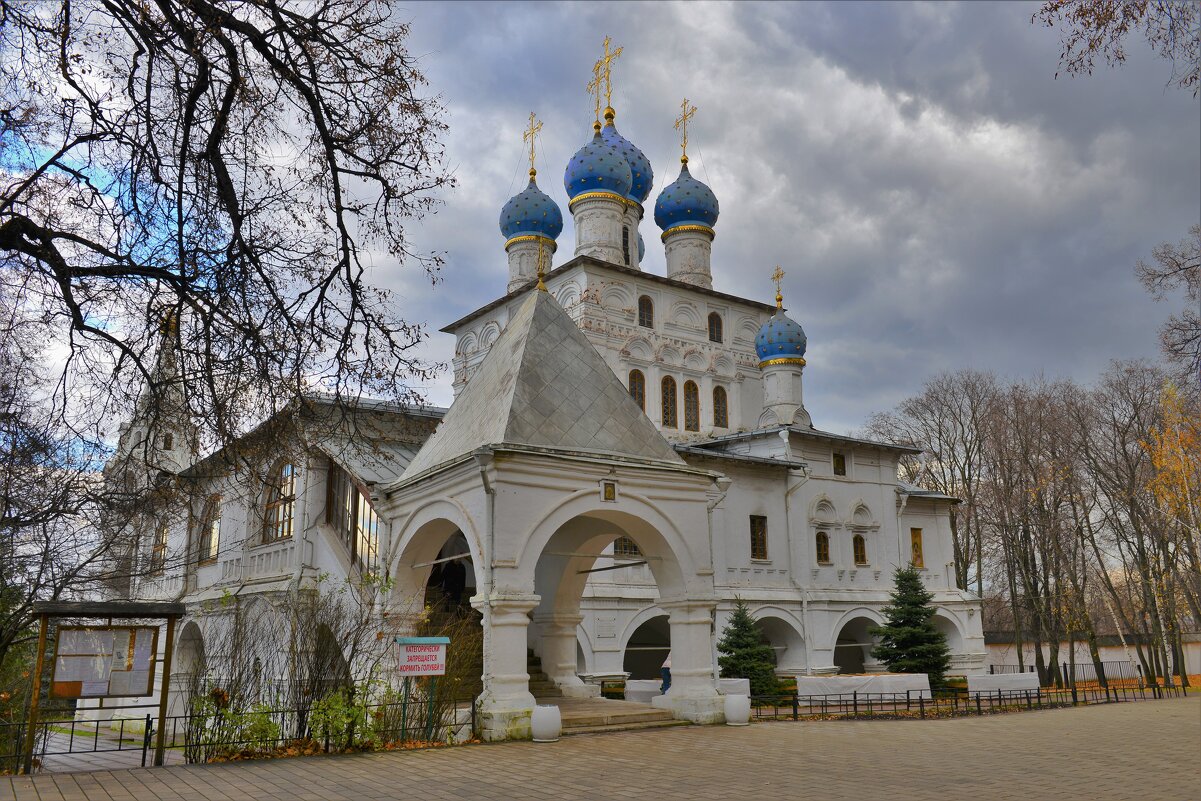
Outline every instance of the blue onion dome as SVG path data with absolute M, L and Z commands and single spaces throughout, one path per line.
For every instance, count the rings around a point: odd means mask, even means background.
M 760 360 L 760 368 L 781 361 L 804 364 L 804 357 L 807 345 L 807 338 L 800 324 L 789 318 L 778 304 L 776 313 L 762 326 L 756 337 L 755 344 L 757 354 Z
M 601 135 L 605 142 L 616 148 L 626 160 L 630 167 L 632 176 L 632 183 L 628 198 L 639 203 L 645 202 L 653 186 L 654 175 L 650 162 L 642 151 L 618 132 L 611 117 L 606 113 L 607 122 Z
M 563 217 L 557 204 L 536 185 L 535 171 L 531 169 L 529 185 L 524 190 L 510 199 L 502 208 L 499 221 L 502 234 L 508 239 L 525 235 L 538 235 L 554 240 L 559 236 L 563 228 Z
M 642 236 L 639 231 L 637 237 L 638 254 L 638 258 L 639 262 L 643 261 L 645 257 L 645 244 Z
M 687 162 L 683 161 L 679 177 L 659 194 L 655 206 L 654 218 L 657 225 L 665 231 L 684 225 L 699 225 L 711 228 L 715 225 L 719 215 L 719 205 L 716 197 L 707 185 L 691 176 L 688 169 Z
M 625 198 L 629 195 L 633 179 L 629 164 L 618 148 L 604 141 L 598 128 L 593 138 L 573 155 L 565 171 L 564 184 L 570 200 L 583 193 L 600 191 L 611 192 Z

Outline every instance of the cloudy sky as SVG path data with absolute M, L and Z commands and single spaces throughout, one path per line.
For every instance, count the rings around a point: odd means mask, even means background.
M 672 122 L 685 95 L 701 109 L 690 128 L 691 165 L 722 203 L 713 252 L 714 288 L 770 302 L 775 264 L 786 270 L 785 303 L 810 337 L 805 400 L 817 427 L 840 432 L 859 427 L 870 413 L 892 407 L 938 372 L 970 366 L 1017 378 L 1037 374 L 1091 381 L 1111 360 L 1157 356 L 1157 327 L 1174 307 L 1151 300 L 1133 275 L 1133 264 L 1159 242 L 1181 240 L 1201 217 L 1201 104 L 1189 93 L 1169 86 L 1170 67 L 1134 35 L 1125 66 L 1057 80 L 1059 32 L 1030 24 L 1037 4 L 860 4 L 424 3 L 397 10 L 413 26 L 409 44 L 446 108 L 448 162 L 460 182 L 438 213 L 413 232 L 420 247 L 445 252 L 444 280 L 431 288 L 419 270 L 377 260 L 372 279 L 397 291 L 401 314 L 430 325 L 426 357 L 449 362 L 454 340 L 436 329 L 503 294 L 508 272 L 497 220 L 502 204 L 524 185 L 525 154 L 520 134 L 531 109 L 542 119 L 538 182 L 560 205 L 567 219 L 555 264 L 570 258 L 574 240 L 561 177 L 564 164 L 591 135 L 592 109 L 585 88 L 606 33 L 625 49 L 613 72 L 618 129 L 646 152 L 656 170 L 651 199 L 678 174 L 679 146 Z M 663 275 L 663 251 L 649 209 L 641 229 L 649 250 L 642 268 Z M 422 388 L 433 403 L 450 403 L 450 374 Z

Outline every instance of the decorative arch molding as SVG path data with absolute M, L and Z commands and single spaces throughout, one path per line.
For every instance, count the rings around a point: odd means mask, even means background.
M 683 359 L 683 363 L 686 368 L 700 372 L 705 371 L 706 367 L 706 360 L 703 354 L 698 349 L 692 348 L 684 353 Z
M 836 624 L 831 630 L 832 635 L 831 644 L 831 648 L 837 641 L 838 637 L 842 630 L 848 623 L 856 618 L 865 618 L 870 620 L 876 625 L 880 626 L 884 625 L 885 621 L 882 615 L 876 610 L 866 607 L 857 607 L 847 611 L 841 616 Z
M 852 512 L 848 522 L 853 529 L 860 530 L 870 530 L 879 528 L 880 524 L 874 517 L 868 504 L 860 498 L 851 503 Z
M 757 320 L 750 317 L 744 316 L 739 319 L 735 329 L 737 337 L 745 340 L 754 341 L 758 333 L 761 326 Z
M 483 326 L 479 334 L 479 349 L 490 347 L 494 343 L 501 333 L 501 327 L 499 323 L 495 321 L 491 321 Z
M 602 307 L 633 312 L 636 319 L 636 309 L 632 309 L 636 303 L 636 296 L 628 287 L 618 284 L 609 284 L 603 288 L 600 294 Z
M 655 360 L 655 350 L 646 338 L 639 336 L 633 336 L 623 346 L 621 350 L 621 354 L 626 357 L 648 364 Z
M 661 363 L 671 365 L 678 365 L 682 363 L 680 351 L 674 345 L 662 345 L 658 350 L 656 354 L 656 360 Z
M 670 317 L 670 321 L 679 325 L 700 329 L 702 325 L 701 313 L 693 303 L 686 301 L 678 301 L 672 306 Z
M 831 498 L 825 493 L 820 493 L 811 501 L 809 509 L 809 521 L 814 524 L 836 527 L 840 525 L 838 519 L 836 506 Z
M 766 618 L 777 618 L 789 624 L 794 630 L 798 637 L 804 640 L 804 625 L 793 611 L 777 605 L 768 604 L 751 610 L 751 616 L 756 622 Z
M 713 358 L 711 366 L 711 370 L 720 376 L 726 377 L 730 377 L 734 375 L 734 365 L 731 359 L 724 355 L 718 355 Z
M 478 588 L 483 585 L 482 569 L 485 563 L 480 534 L 471 515 L 456 499 L 436 498 L 425 502 L 408 512 L 404 519 L 393 527 L 394 536 L 382 561 L 389 566 L 396 581 L 396 592 L 412 594 L 423 590 L 431 567 L 415 568 L 410 566 L 432 561 L 448 538 L 457 531 L 461 532 L 467 544 Z
M 468 355 L 474 352 L 478 346 L 478 339 L 475 332 L 469 332 L 460 337 L 455 351 L 456 355 Z
M 569 282 L 558 289 L 555 294 L 555 298 L 562 307 L 566 308 L 577 303 L 580 298 L 580 286 L 575 282 Z

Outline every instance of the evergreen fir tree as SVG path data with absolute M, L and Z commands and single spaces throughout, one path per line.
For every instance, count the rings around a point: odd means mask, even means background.
M 932 687 L 941 686 L 950 662 L 950 653 L 945 636 L 934 626 L 933 619 L 936 610 L 930 604 L 933 594 L 926 590 L 917 569 L 910 566 L 896 569 L 894 591 L 890 597 L 890 605 L 883 610 L 887 622 L 883 626 L 870 629 L 869 634 L 880 638 L 880 643 L 872 649 L 872 656 L 884 662 L 890 671 L 904 673 L 927 673 Z
M 718 643 L 720 674 L 723 678 L 745 678 L 750 680 L 751 696 L 774 695 L 778 690 L 778 681 L 774 671 L 776 663 L 775 653 L 752 618 L 745 603 L 738 597 L 735 609 Z

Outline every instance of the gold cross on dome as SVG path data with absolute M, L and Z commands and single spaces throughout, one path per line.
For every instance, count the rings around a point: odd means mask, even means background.
M 688 144 L 687 129 L 688 122 L 695 114 L 697 109 L 694 105 L 690 107 L 688 99 L 685 97 L 681 105 L 682 113 L 675 121 L 675 129 L 681 131 L 682 137 L 681 143 L 682 151 L 681 161 L 686 164 L 688 160 L 686 152 L 687 142 Z
M 782 292 L 781 288 L 783 279 L 785 274 L 778 264 L 770 278 L 776 283 L 777 294 L 776 292 L 776 303 L 778 309 L 782 309 Z
M 594 65 L 593 70 L 593 80 L 589 82 L 586 88 L 588 93 L 594 98 L 595 118 L 597 130 L 599 130 L 600 121 L 601 99 L 600 101 L 602 83 L 601 72 L 601 62 L 597 61 Z
M 534 112 L 530 112 L 528 127 L 523 134 L 523 142 L 527 142 L 529 146 L 530 176 L 532 178 L 536 175 L 535 164 L 535 137 L 543 126 L 542 122 L 538 121 Z
M 605 90 L 605 99 L 606 107 L 611 107 L 611 72 L 612 62 L 616 60 L 623 52 L 624 47 L 617 47 L 615 51 L 610 52 L 611 37 L 606 36 L 603 43 L 604 51 L 602 58 L 598 60 L 596 71 L 599 77 L 603 75 Z

